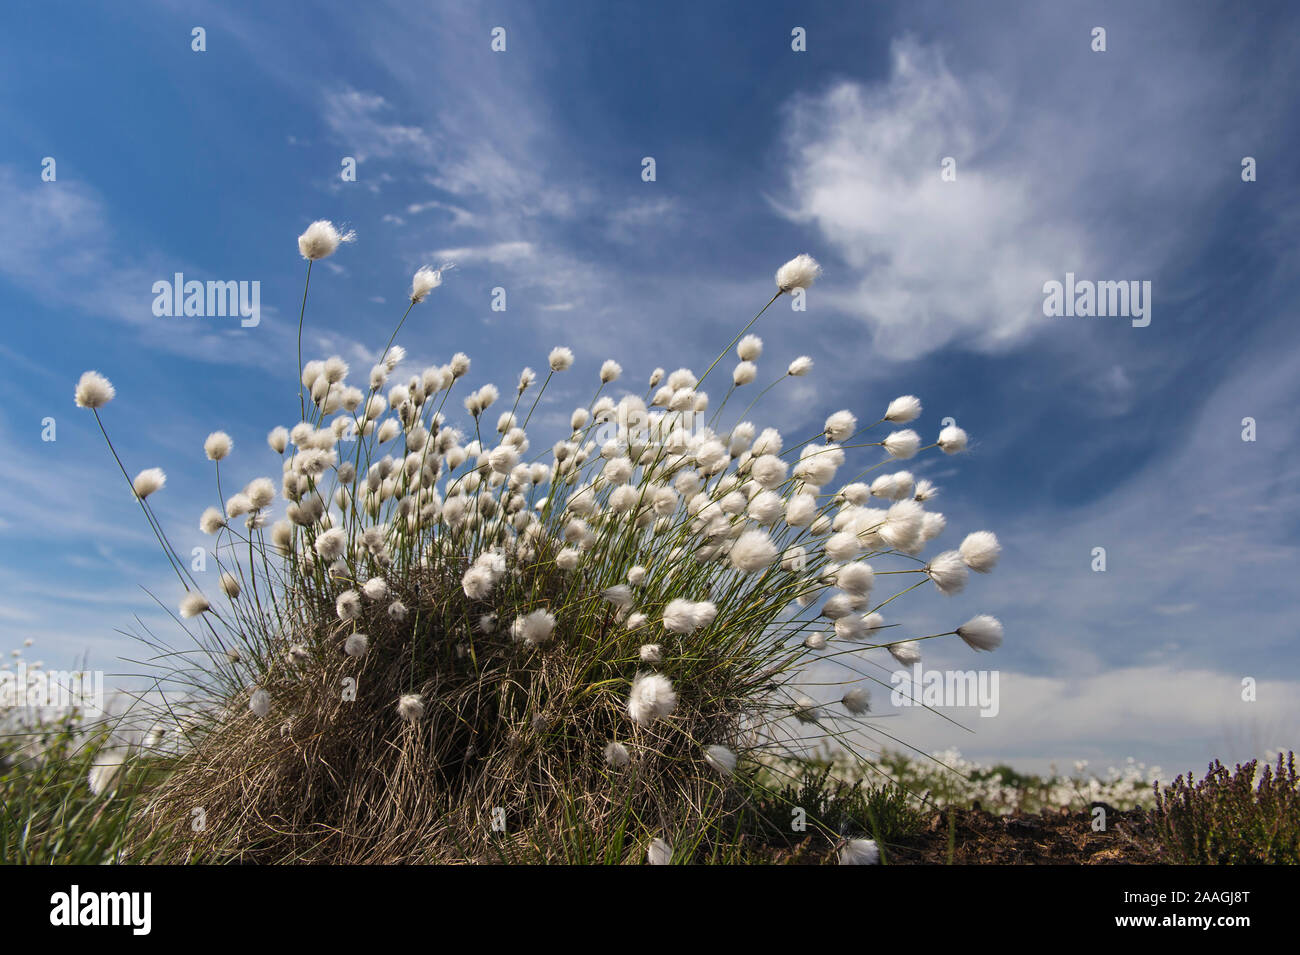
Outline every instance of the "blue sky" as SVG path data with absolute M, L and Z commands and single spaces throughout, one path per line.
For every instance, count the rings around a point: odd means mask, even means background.
M 617 11 L 603 3 L 422 4 L 139 3 L 108 8 L 15 4 L 0 40 L 0 219 L 2 308 L 0 454 L 0 646 L 34 639 L 33 658 L 131 671 L 133 619 L 168 630 L 142 586 L 171 603 L 166 567 L 87 414 L 72 406 L 72 384 L 86 367 L 108 374 L 120 393 L 105 416 L 130 469 L 164 466 L 169 486 L 155 500 L 178 549 L 203 544 L 195 519 L 214 494 L 201 440 L 218 427 L 235 436 L 230 484 L 275 471 L 263 437 L 271 425 L 295 423 L 293 334 L 304 269 L 293 240 L 316 217 L 347 223 L 359 236 L 314 276 L 305 351 L 369 367 L 398 318 L 414 268 L 454 259 L 457 268 L 402 332 L 414 366 L 471 353 L 475 380 L 505 384 L 559 343 L 578 352 L 577 373 L 548 395 L 540 423 L 557 431 L 607 356 L 640 380 L 654 365 L 703 367 L 770 295 L 772 270 L 797 252 L 812 252 L 826 267 L 802 314 L 779 307 L 763 319 L 765 377 L 802 352 L 818 362 L 808 386 L 772 394 L 755 418 L 804 433 L 840 406 L 868 414 L 903 392 L 924 398 L 923 435 L 951 415 L 974 436 L 972 453 L 915 467 L 940 483 L 951 535 L 991 527 L 1006 547 L 999 571 L 951 600 L 918 601 L 908 611 L 918 633 L 989 610 L 1006 622 L 1008 643 L 988 664 L 1002 669 L 1002 717 L 966 720 L 977 734 L 907 712 L 889 730 L 919 743 L 1032 768 L 1135 757 L 1178 770 L 1295 743 L 1300 717 L 1300 651 L 1295 647 L 1299 456 L 1293 438 L 1300 372 L 1297 327 L 1297 13 L 1283 4 L 657 4 Z M 262 323 L 154 317 L 152 283 L 181 271 L 187 278 L 261 281 Z M 1065 277 L 1152 282 L 1152 322 L 1043 316 L 1043 285 Z M 956 648 L 932 652 L 927 664 L 972 666 Z M 342 157 L 358 159 L 357 182 L 340 180 Z M 1257 702 L 1240 701 L 1242 678 L 1259 682 Z M 807 29 L 807 52 L 791 51 L 792 28 Z M 1107 548 L 1107 572 L 1091 570 L 1093 548 Z M 496 286 L 509 294 L 505 313 L 488 307 Z M 655 157 L 657 181 L 641 180 L 642 157 Z M 1105 53 L 1089 48 L 1095 26 L 1107 29 Z M 56 159 L 57 181 L 41 182 L 43 158 Z M 1256 158 L 1258 181 L 1241 180 L 1245 156 Z M 956 181 L 939 178 L 945 156 L 957 159 Z M 191 50 L 192 28 L 206 29 L 206 52 Z M 506 52 L 489 49 L 496 26 L 506 28 Z M 40 440 L 45 417 L 57 420 L 57 441 Z M 1244 417 L 1256 419 L 1257 441 L 1241 440 Z

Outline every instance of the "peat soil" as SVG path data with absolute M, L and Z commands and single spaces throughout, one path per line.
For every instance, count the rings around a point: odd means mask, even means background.
M 1050 864 L 1077 865 L 1149 864 L 1161 861 L 1155 829 L 1148 811 L 1140 809 L 1121 811 L 1097 802 L 1089 811 L 1051 810 L 1036 814 L 995 815 L 976 806 L 932 813 L 921 832 L 884 848 L 888 864 Z M 1094 829 L 1097 806 L 1104 810 L 1104 829 Z

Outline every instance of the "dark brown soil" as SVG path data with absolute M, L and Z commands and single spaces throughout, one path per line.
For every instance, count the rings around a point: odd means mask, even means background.
M 921 834 L 884 848 L 889 864 L 1054 864 L 1075 865 L 1148 864 L 1160 861 L 1158 844 L 1147 810 L 1120 811 L 1106 807 L 1106 831 L 1094 831 L 1092 812 L 1063 810 L 1032 814 L 993 815 L 976 807 L 933 813 Z

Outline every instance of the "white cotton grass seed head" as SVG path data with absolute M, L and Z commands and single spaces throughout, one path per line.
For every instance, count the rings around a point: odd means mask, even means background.
M 967 432 L 953 424 L 941 430 L 937 442 L 941 450 L 947 454 L 955 454 L 965 450 L 968 442 Z
M 600 380 L 604 383 L 611 383 L 619 379 L 622 373 L 622 367 L 614 360 L 610 359 L 605 361 L 602 365 L 600 371 Z
M 737 386 L 743 386 L 751 383 L 757 378 L 757 367 L 753 362 L 747 361 L 742 361 L 735 366 L 733 373 L 733 383 Z
M 182 598 L 179 605 L 179 612 L 182 618 L 193 618 L 210 609 L 210 604 L 206 597 L 197 591 L 191 591 Z
M 340 619 L 346 621 L 358 619 L 362 612 L 362 605 L 360 596 L 357 591 L 349 589 L 341 593 L 336 600 L 336 613 Z
M 220 529 L 226 526 L 226 520 L 220 509 L 215 507 L 208 507 L 203 513 L 200 518 L 199 525 L 202 532 L 210 535 L 218 533 Z
M 730 555 L 731 565 L 742 572 L 751 573 L 766 569 L 777 559 L 777 548 L 766 532 L 759 530 L 745 531 L 734 543 Z
M 952 595 L 960 592 L 965 586 L 968 576 L 968 569 L 959 552 L 955 551 L 944 551 L 931 560 L 926 570 L 940 592 L 945 595 Z
M 277 426 L 270 431 L 267 436 L 267 442 L 269 447 L 277 454 L 282 454 L 285 450 L 288 444 L 289 438 L 289 432 L 284 426 Z
M 918 397 L 911 395 L 903 395 L 891 401 L 887 408 L 884 419 L 892 423 L 903 424 L 915 419 L 922 413 L 922 403 Z
M 657 664 L 661 662 L 663 656 L 660 644 L 644 644 L 639 649 L 639 657 L 642 662 L 652 664 Z
M 103 407 L 115 397 L 115 389 L 109 380 L 95 371 L 89 370 L 82 374 L 75 389 L 74 398 L 77 406 L 90 409 L 97 409 Z
M 384 600 L 389 594 L 389 588 L 386 580 L 382 577 L 373 577 L 366 582 L 362 589 L 365 596 L 372 600 Z
M 802 377 L 808 374 L 814 365 L 813 359 L 808 356 L 800 356 L 791 361 L 786 374 L 793 377 Z
M 166 482 L 165 472 L 159 468 L 150 468 L 142 471 L 133 479 L 132 486 L 135 493 L 140 499 L 145 499 L 162 488 Z
M 839 865 L 875 865 L 879 863 L 880 857 L 879 847 L 873 839 L 852 839 L 847 841 L 840 851 L 839 860 Z
M 411 304 L 417 304 L 423 301 L 429 293 L 441 285 L 442 281 L 442 269 L 435 270 L 428 266 L 423 266 L 414 273 L 410 297 Z
M 397 707 L 398 714 L 401 719 L 413 724 L 422 719 L 425 712 L 425 706 L 423 698 L 420 694 L 403 694 L 398 700 Z
M 868 712 L 870 707 L 870 699 L 868 689 L 861 687 L 855 687 L 844 694 L 841 700 L 843 706 L 851 715 L 862 715 Z
M 342 233 L 328 220 L 318 220 L 311 223 L 298 238 L 298 245 L 301 255 L 310 262 L 327 257 L 336 251 L 340 243 L 352 242 L 355 238 L 355 232 L 349 231 Z
M 907 667 L 920 662 L 922 657 L 919 643 L 915 641 L 901 641 L 888 645 L 888 650 L 895 660 Z
M 632 683 L 627 706 L 628 714 L 634 722 L 640 725 L 648 725 L 658 719 L 666 718 L 675 710 L 677 703 L 677 695 L 670 680 L 664 675 L 651 672 L 644 672 L 637 675 Z
M 512 636 L 517 640 L 532 646 L 539 646 L 548 642 L 552 637 L 556 623 L 555 617 L 547 611 L 539 609 L 517 617 L 512 627 Z
M 625 745 L 616 741 L 611 741 L 604 748 L 603 754 L 606 764 L 612 768 L 619 769 L 628 766 L 631 760 L 629 752 Z
M 857 419 L 849 410 L 841 410 L 830 415 L 825 422 L 824 433 L 829 440 L 837 442 L 842 442 L 848 439 L 857 429 Z
M 969 533 L 960 546 L 959 551 L 962 559 L 970 569 L 979 573 L 989 573 L 995 568 L 1000 555 L 1001 547 L 996 535 L 992 532 L 986 530 Z
M 776 284 L 780 292 L 787 293 L 797 289 L 806 289 L 815 281 L 822 271 L 820 266 L 813 257 L 805 253 L 799 255 L 787 262 L 778 269 L 775 276 Z
M 204 446 L 205 453 L 209 460 L 220 461 L 229 455 L 233 446 L 233 442 L 230 436 L 224 431 L 215 431 L 210 434 L 205 441 Z
M 548 357 L 549 367 L 554 372 L 561 372 L 569 369 L 572 365 L 574 361 L 574 354 L 568 347 L 558 346 L 551 351 Z
M 910 429 L 904 429 L 890 433 L 882 443 L 885 450 L 895 459 L 904 460 L 915 456 L 920 446 L 920 437 L 916 432 Z
M 975 616 L 956 630 L 957 635 L 973 649 L 980 651 L 992 651 L 998 648 L 1003 642 L 1003 627 L 998 618 L 985 614 Z
M 703 756 L 708 765 L 724 776 L 730 776 L 735 772 L 738 762 L 737 754 L 725 746 L 716 744 L 703 747 Z
M 271 698 L 268 691 L 260 687 L 254 688 L 250 695 L 249 708 L 253 715 L 259 718 L 264 718 L 269 714 L 271 706 Z
M 361 657 L 367 652 L 369 641 L 368 635 L 358 632 L 349 635 L 344 642 L 344 652 L 351 657 Z
M 748 334 L 741 339 L 737 347 L 738 358 L 743 361 L 755 361 L 761 356 L 763 347 L 762 339 L 758 335 Z
M 670 844 L 662 838 L 655 837 L 650 843 L 647 849 L 647 865 L 668 865 L 671 861 L 673 850 Z
M 627 582 L 633 586 L 638 586 L 643 583 L 648 572 L 644 566 L 636 565 L 629 569 L 627 576 Z
M 238 578 L 233 574 L 229 572 L 224 572 L 220 575 L 219 582 L 220 588 L 226 596 L 233 600 L 238 598 L 241 592 L 241 586 Z

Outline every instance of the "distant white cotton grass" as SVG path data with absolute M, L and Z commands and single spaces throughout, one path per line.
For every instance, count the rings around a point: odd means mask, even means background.
M 87 785 L 95 796 L 111 795 L 116 789 L 127 757 L 127 750 L 116 747 L 107 747 L 97 753 L 87 777 Z
M 800 254 L 780 267 L 776 273 L 775 279 L 778 289 L 782 292 L 790 292 L 796 289 L 807 289 L 821 273 L 821 267 L 812 256 L 805 254 Z
M 875 865 L 879 863 L 880 857 L 879 847 L 873 839 L 851 839 L 840 850 L 839 861 L 840 865 Z
M 210 434 L 205 441 L 204 446 L 205 453 L 209 460 L 220 461 L 229 455 L 233 446 L 233 441 L 227 433 L 222 431 L 215 431 Z
M 397 712 L 401 719 L 413 724 L 421 720 L 425 714 L 425 704 L 421 694 L 403 694 L 399 699 L 397 705 Z
M 298 238 L 298 247 L 303 258 L 313 261 L 327 257 L 335 252 L 340 244 L 353 241 L 356 233 L 349 231 L 342 233 L 328 220 L 318 220 L 311 223 Z
M 161 468 L 150 468 L 140 472 L 133 480 L 132 486 L 137 497 L 144 499 L 161 489 L 166 484 L 166 474 Z
M 210 603 L 204 595 L 196 591 L 191 591 L 182 598 L 179 605 L 179 612 L 182 618 L 194 618 L 210 609 Z
M 998 619 L 990 615 L 982 614 L 971 619 L 957 629 L 956 633 L 973 649 L 981 651 L 991 651 L 996 649 L 1003 643 L 1003 626 Z
M 703 750 L 704 758 L 708 765 L 724 776 L 732 775 L 735 771 L 738 763 L 737 754 L 723 745 L 706 745 Z
M 657 673 L 648 672 L 638 674 L 632 684 L 627 704 L 627 712 L 634 722 L 641 725 L 648 725 L 658 719 L 664 718 L 672 714 L 677 704 L 677 695 L 671 682 L 667 677 Z
M 76 386 L 74 395 L 76 406 L 92 409 L 97 409 L 104 406 L 115 397 L 115 389 L 109 380 L 95 371 L 86 371 L 81 376 Z

